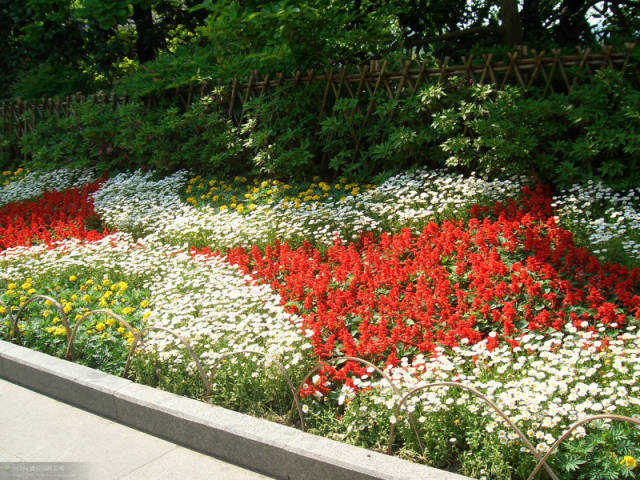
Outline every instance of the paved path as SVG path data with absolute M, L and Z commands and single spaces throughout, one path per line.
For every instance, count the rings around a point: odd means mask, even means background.
M 125 479 L 130 480 L 168 480 L 172 479 L 189 480 L 207 479 L 220 480 L 267 480 L 271 478 L 238 467 L 125 426 L 0 379 L 0 480 L 10 479 L 105 480 Z M 79 465 L 66 465 L 62 463 L 39 464 L 35 465 L 23 462 L 83 462 Z M 42 473 L 25 473 L 29 468 Z M 54 473 L 63 469 L 70 473 Z

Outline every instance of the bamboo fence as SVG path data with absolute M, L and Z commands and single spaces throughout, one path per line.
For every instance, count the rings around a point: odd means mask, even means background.
M 522 46 L 507 54 L 507 60 L 497 59 L 492 53 L 462 56 L 460 64 L 451 64 L 451 58 L 404 61 L 400 68 L 392 69 L 387 61 L 374 61 L 351 69 L 347 66 L 316 71 L 296 72 L 286 77 L 281 73 L 274 76 L 261 75 L 255 70 L 245 80 L 235 79 L 228 85 L 223 85 L 222 95 L 216 95 L 216 100 L 236 124 L 242 124 L 247 102 L 255 97 L 266 95 L 283 87 L 294 88 L 316 83 L 323 87 L 323 94 L 318 103 L 318 117 L 331 115 L 333 104 L 340 98 L 351 98 L 357 101 L 357 107 L 367 120 L 374 111 L 376 98 L 383 96 L 393 99 L 416 94 L 423 87 L 433 83 L 451 83 L 451 79 L 458 78 L 458 84 L 491 84 L 499 88 L 511 85 L 542 90 L 543 94 L 571 92 L 575 87 L 593 77 L 597 70 L 608 68 L 625 71 L 635 82 L 640 83 L 640 67 L 633 59 L 632 55 L 636 47 L 636 43 L 626 43 L 623 51 L 616 51 L 610 46 L 602 46 L 600 52 L 578 46 L 574 55 L 561 55 L 561 49 L 539 51 Z M 0 102 L 0 132 L 5 138 L 15 136 L 16 141 L 26 133 L 32 131 L 40 120 L 52 115 L 59 116 L 73 115 L 76 104 L 88 101 L 99 104 L 110 104 L 115 108 L 130 101 L 130 97 L 102 94 L 86 96 L 77 94 L 66 98 Z M 220 84 L 205 82 L 175 89 L 173 94 L 176 104 L 186 107 L 196 99 L 211 95 L 214 90 L 220 91 Z M 148 110 L 160 100 L 151 96 L 143 99 Z

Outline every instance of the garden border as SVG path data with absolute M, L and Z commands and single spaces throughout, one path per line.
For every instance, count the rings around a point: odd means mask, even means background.
M 369 480 L 378 479 L 401 480 L 471 480 L 467 477 L 418 464 L 303 432 L 294 428 L 263 420 L 143 385 L 0 340 L 0 377 L 65 402 L 173 442 L 279 479 L 296 480 L 323 480 L 329 478 L 337 480 Z

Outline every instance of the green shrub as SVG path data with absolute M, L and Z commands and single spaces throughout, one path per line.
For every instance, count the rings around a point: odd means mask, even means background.
M 28 166 L 35 169 L 44 169 L 60 165 L 91 166 L 100 171 L 114 171 L 135 168 L 151 168 L 165 173 L 186 167 L 199 172 L 215 172 L 221 175 L 246 170 L 239 134 L 224 114 L 219 113 L 210 96 L 191 105 L 184 113 L 175 108 L 154 110 L 147 112 L 142 104 L 133 102 L 115 109 L 111 106 L 88 102 L 78 105 L 74 115 L 66 117 L 51 117 L 39 123 L 34 131 L 22 137 L 21 142 L 22 151 L 31 157 Z
M 446 163 L 450 166 L 464 166 L 490 174 L 513 173 L 530 173 L 561 188 L 594 175 L 617 187 L 628 187 L 638 182 L 640 170 L 640 93 L 625 81 L 621 73 L 607 70 L 598 71 L 592 82 L 578 87 L 570 95 L 554 94 L 546 98 L 531 91 L 527 97 L 523 90 L 514 87 L 501 91 L 487 85 L 471 86 L 458 103 L 435 115 L 430 126 L 438 132 L 443 152 L 448 156 Z

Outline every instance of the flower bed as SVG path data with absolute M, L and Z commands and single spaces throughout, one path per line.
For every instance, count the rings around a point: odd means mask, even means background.
M 46 295 L 58 301 L 71 322 L 81 322 L 75 346 L 78 361 L 116 372 L 124 370 L 127 348 L 136 337 L 116 319 L 89 312 L 109 308 L 143 335 L 130 372 L 139 381 L 285 422 L 291 407 L 290 383 L 300 386 L 301 410 L 309 430 L 377 450 L 393 449 L 404 456 L 479 478 L 526 478 L 538 462 L 518 437 L 487 405 L 462 387 L 474 387 L 506 413 L 531 441 L 539 456 L 547 452 L 573 422 L 594 414 L 638 415 L 640 409 L 639 271 L 603 261 L 575 243 L 574 238 L 588 245 L 593 222 L 579 225 L 566 206 L 576 202 L 567 195 L 553 199 L 543 187 L 528 188 L 522 179 L 492 181 L 440 172 L 416 171 L 391 178 L 376 187 L 345 181 L 294 186 L 279 182 L 190 178 L 185 171 L 160 179 L 144 173 L 120 174 L 108 180 L 58 194 L 42 193 L 41 175 L 19 176 L 4 186 L 0 229 L 30 232 L 23 235 L 0 234 L 5 249 L 0 253 L 2 296 L 0 335 L 54 354 L 64 353 L 65 331 L 50 301 L 29 301 L 30 296 Z M 574 430 L 571 443 L 547 460 L 559 478 L 588 478 L 595 472 L 611 472 L 610 478 L 634 478 L 640 433 L 631 424 L 604 422 Z M 57 215 L 66 218 L 78 211 L 77 229 L 56 230 Z M 624 196 L 623 222 L 633 223 L 634 196 Z M 61 189 L 71 187 L 80 174 L 59 173 Z M 26 211 L 40 212 L 18 229 L 13 219 Z M 216 371 L 208 386 L 198 374 L 199 368 Z M 618 235 L 633 252 L 633 235 Z M 13 332 L 12 316 L 25 307 Z M 201 365 L 187 353 L 183 340 L 189 344 Z M 86 233 L 101 221 L 101 233 Z M 410 394 L 401 409 L 397 403 L 404 394 Z M 364 361 L 335 359 L 347 355 Z

